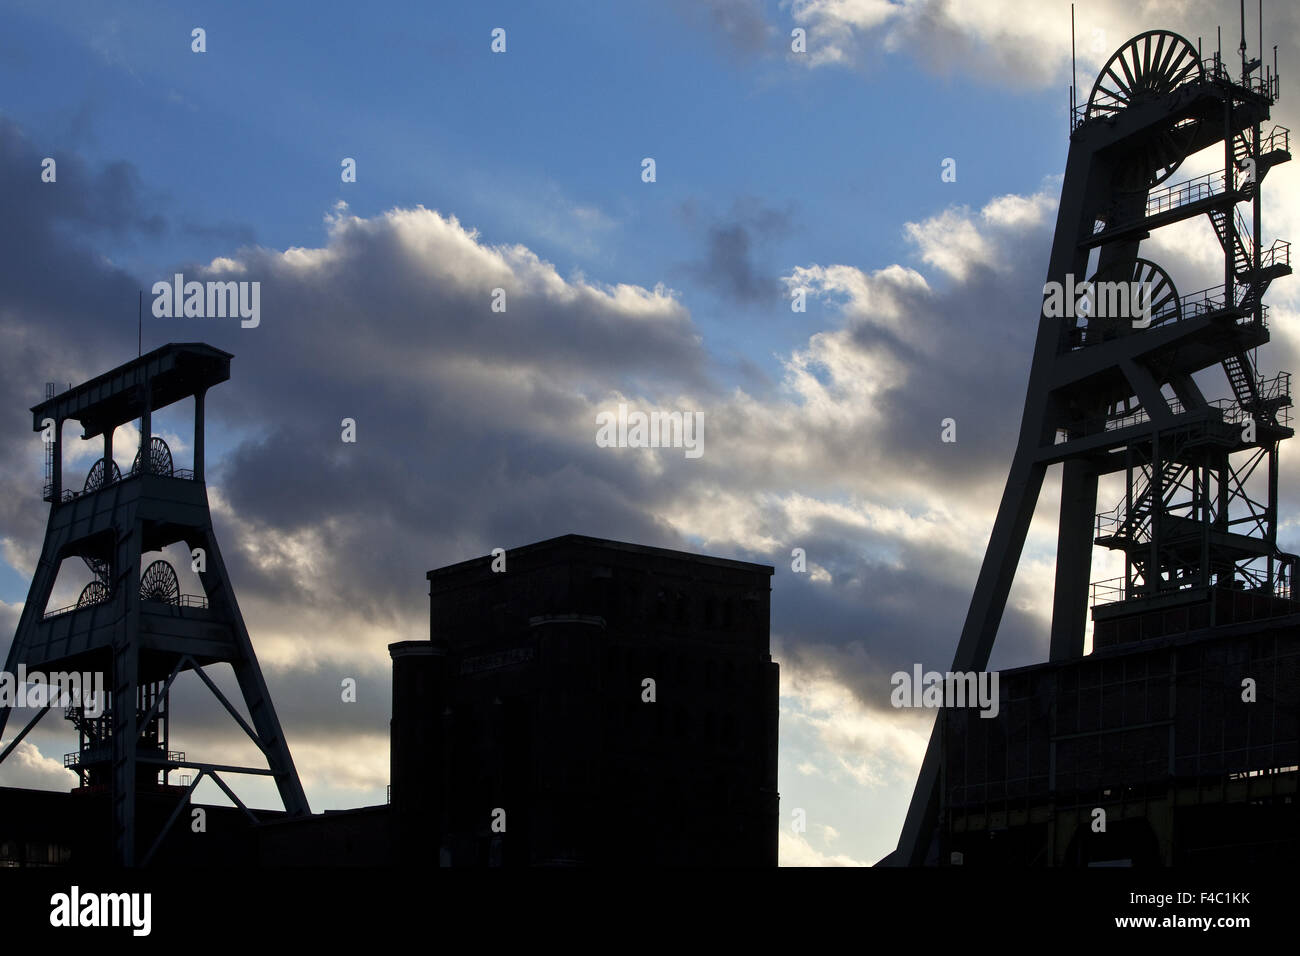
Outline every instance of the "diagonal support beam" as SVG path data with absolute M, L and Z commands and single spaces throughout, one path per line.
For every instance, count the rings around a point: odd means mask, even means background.
M 1172 414 L 1168 403 L 1154 377 L 1148 370 L 1130 358 L 1124 358 L 1119 361 L 1118 365 L 1151 421 L 1158 428 L 1168 428 L 1172 421 Z
M 202 667 L 195 664 L 193 669 L 227 711 L 259 749 L 268 759 L 272 759 L 272 755 L 257 734 L 234 708 L 225 696 L 205 672 Z
M 234 804 L 245 813 L 253 824 L 257 824 L 260 822 L 256 815 L 249 809 L 235 793 L 221 778 L 217 772 L 213 771 L 208 774 Z
M 150 848 L 141 861 L 141 866 L 148 866 L 154 855 L 160 847 L 181 813 L 189 804 L 191 795 L 203 778 L 206 772 L 201 770 L 181 796 L 175 807 L 153 842 Z
M 43 706 L 27 725 L 10 743 L 0 754 L 0 765 L 15 750 L 18 745 L 45 715 L 51 709 L 49 704 Z

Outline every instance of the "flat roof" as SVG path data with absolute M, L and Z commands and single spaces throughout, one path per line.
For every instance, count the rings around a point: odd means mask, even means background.
M 169 343 L 67 390 L 32 407 L 34 431 L 41 431 L 46 417 L 57 421 L 76 420 L 82 424 L 85 438 L 91 438 L 109 429 L 141 417 L 147 401 L 149 409 L 158 410 L 229 379 L 229 367 L 232 354 L 203 343 Z M 144 389 L 147 384 L 150 390 L 147 396 Z
M 626 553 L 751 572 L 765 572 L 768 576 L 774 573 L 774 566 L 716 557 L 689 552 L 617 541 L 576 534 L 568 534 L 507 550 L 507 557 L 517 557 L 573 545 Z M 429 571 L 426 576 L 429 580 L 450 576 L 481 567 L 484 561 L 490 559 L 490 555 L 477 557 Z

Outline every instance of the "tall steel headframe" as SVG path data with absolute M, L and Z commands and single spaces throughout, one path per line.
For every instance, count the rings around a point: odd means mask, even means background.
M 107 701 L 83 699 L 65 707 L 64 715 L 79 731 L 80 749 L 65 756 L 65 765 L 77 773 L 82 788 L 111 792 L 114 860 L 122 866 L 149 863 L 201 780 L 209 778 L 255 821 L 255 817 L 221 776 L 241 772 L 272 776 L 287 813 L 300 816 L 310 811 L 214 536 L 204 477 L 204 406 L 207 389 L 229 379 L 230 354 L 204 344 L 169 344 L 55 396 L 50 388 L 45 401 L 32 408 L 34 430 L 47 434 L 45 499 L 51 505 L 43 547 L 6 665 L 6 671 L 103 673 Z M 195 762 L 168 748 L 169 692 L 179 674 L 194 672 L 264 755 L 266 769 Z M 193 470 L 175 469 L 167 442 L 152 434 L 152 413 L 190 396 L 194 401 Z M 64 488 L 62 430 L 67 420 L 80 422 L 85 440 L 102 436 L 103 451 L 78 491 Z M 62 562 L 83 560 L 94 575 L 75 605 L 60 609 L 47 608 Z M 181 542 L 189 549 L 204 595 L 182 595 L 174 566 L 162 559 L 142 568 L 142 557 Z M 136 419 L 140 426 L 140 447 L 131 471 L 124 475 L 113 460 L 114 429 Z M 147 834 L 137 827 L 138 797 L 148 792 L 176 802 L 159 832 Z M 204 669 L 230 663 L 250 719 L 245 720 Z M 1 763 L 52 706 L 44 706 L 0 755 Z M 193 771 L 191 780 L 172 787 L 169 776 L 180 769 Z M 8 722 L 9 708 L 0 709 L 0 735 Z
M 1256 350 L 1270 338 L 1263 295 L 1273 279 L 1290 274 L 1288 242 L 1262 240 L 1261 185 L 1271 168 L 1290 159 L 1287 129 L 1262 129 L 1278 91 L 1277 75 L 1243 56 L 1240 76 L 1233 78 L 1218 53 L 1206 60 L 1184 37 L 1156 29 L 1130 39 L 1105 62 L 1086 103 L 1072 108 L 1069 151 L 1018 444 L 953 662 L 954 672 L 986 669 L 1046 470 L 1060 463 L 1062 484 L 1049 656 L 1054 662 L 1083 656 L 1088 609 L 1098 624 L 1163 608 L 1200 604 L 1213 624 L 1215 603 L 1225 590 L 1289 598 L 1287 577 L 1297 557 L 1277 548 L 1278 442 L 1291 436 L 1289 374 L 1260 377 Z M 1138 253 L 1157 229 L 1205 217 L 1224 254 L 1221 284 L 1181 295 L 1165 268 Z M 921 865 L 941 859 L 941 710 L 891 865 Z M 1125 559 L 1123 578 L 1089 585 L 1094 544 L 1116 550 Z M 1208 174 L 1171 182 L 1184 158 L 1222 144 L 1222 167 Z M 1116 507 L 1098 512 L 1098 478 L 1122 473 L 1125 492 Z M 1209 402 L 1194 375 L 1221 367 L 1231 397 Z

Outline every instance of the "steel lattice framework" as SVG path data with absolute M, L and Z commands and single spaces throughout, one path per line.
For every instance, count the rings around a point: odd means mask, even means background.
M 32 408 L 34 431 L 54 422 L 45 498 L 51 505 L 44 544 L 7 662 L 5 670 L 101 672 L 107 674 L 108 702 L 101 716 L 82 702 L 64 710 L 79 732 L 80 749 L 64 758 L 85 788 L 111 791 L 114 859 L 123 866 L 149 862 L 203 778 L 211 778 L 249 817 L 256 818 L 220 775 L 243 772 L 272 776 L 289 815 L 305 815 L 310 811 L 214 536 L 204 477 L 204 402 L 207 389 L 229 379 L 230 354 L 204 344 L 170 344 L 55 396 Z M 169 692 L 178 675 L 194 672 L 266 757 L 266 769 L 195 762 L 168 748 Z M 152 412 L 191 396 L 194 400 L 194 469 L 175 469 L 167 443 L 150 433 Z M 80 422 L 85 440 L 102 436 L 104 450 L 79 493 L 62 487 L 62 426 L 67 419 Z M 204 556 L 196 568 L 205 595 L 181 595 L 176 571 L 168 561 L 158 559 L 142 570 L 142 556 L 180 542 Z M 73 607 L 46 611 L 61 563 L 67 559 L 82 559 L 95 575 Z M 147 791 L 177 800 L 169 818 L 157 834 L 137 832 L 137 797 Z M 139 419 L 142 445 L 125 477 L 113 462 L 113 432 L 118 426 Z M 231 664 L 249 717 L 245 721 L 204 670 L 219 662 Z M 2 762 L 51 708 L 46 705 L 0 754 Z M 180 769 L 197 771 L 187 786 L 169 786 L 169 774 Z M 0 735 L 10 714 L 0 708 Z
M 1234 80 L 1217 54 L 1206 61 L 1184 37 L 1157 29 L 1129 39 L 1103 66 L 1086 104 L 1072 110 L 1071 141 L 1046 282 L 1071 289 L 1082 276 L 1093 282 L 1140 282 L 1149 293 L 1150 309 L 1137 322 L 1131 314 L 1106 314 L 1080 296 L 1063 312 L 1052 308 L 1045 288 L 1018 445 L 951 670 L 985 670 L 1047 468 L 1063 466 L 1050 656 L 1055 661 L 1082 657 L 1089 606 L 1097 625 L 1165 607 L 1208 604 L 1211 624 L 1217 591 L 1247 591 L 1289 600 L 1288 574 L 1297 558 L 1277 548 L 1278 443 L 1291 436 L 1289 374 L 1260 379 L 1255 351 L 1269 339 L 1264 293 L 1273 280 L 1291 273 L 1288 242 L 1263 246 L 1261 185 L 1270 168 L 1290 159 L 1288 130 L 1261 128 L 1277 95 L 1277 77 L 1261 78 L 1258 61 L 1245 62 Z M 1160 228 L 1205 217 L 1224 253 L 1221 285 L 1181 296 L 1166 269 L 1139 255 L 1140 244 Z M 928 748 L 897 850 L 885 863 L 916 866 L 940 859 L 942 713 Z M 1188 155 L 1222 144 L 1222 169 L 1187 181 L 1170 181 Z M 1094 544 L 1122 553 L 1126 573 L 1118 581 L 1089 584 Z M 1193 375 L 1217 367 L 1223 369 L 1232 398 L 1208 402 Z M 1122 473 L 1125 497 L 1111 509 L 1098 513 L 1098 478 Z

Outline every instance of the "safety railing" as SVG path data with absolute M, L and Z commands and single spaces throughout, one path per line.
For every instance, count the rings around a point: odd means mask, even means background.
M 1164 306 L 1153 311 L 1149 323 L 1143 326 L 1135 326 L 1134 331 L 1165 325 L 1173 321 L 1181 321 L 1208 314 L 1227 311 L 1229 307 L 1225 286 L 1222 284 L 1179 296 L 1176 307 L 1172 300 Z M 1074 329 L 1069 346 L 1071 350 L 1102 344 L 1110 338 L 1088 335 L 1085 328 Z M 1270 265 L 1276 262 L 1289 265 L 1289 243 L 1278 240 L 1263 259 Z M 1241 309 L 1245 305 L 1251 286 L 1237 282 L 1234 286 L 1232 308 Z M 1254 312 L 1246 310 L 1236 317 L 1236 324 L 1240 326 L 1255 325 Z M 1267 328 L 1269 306 L 1260 305 L 1260 327 Z M 1114 329 L 1106 334 L 1113 336 Z
M 65 503 L 96 492 L 119 482 L 128 480 L 138 476 L 135 472 L 122 474 L 120 478 L 115 481 L 108 479 L 101 485 L 94 489 L 78 491 L 66 488 L 62 490 L 58 503 Z M 195 480 L 195 472 L 191 469 L 178 468 L 173 470 L 170 475 L 164 475 L 158 477 L 168 477 L 191 481 Z M 47 482 L 43 485 L 42 500 L 53 503 L 54 495 L 52 482 Z
M 1233 77 L 1221 56 L 1217 54 L 1201 61 L 1203 73 L 1189 75 L 1181 86 L 1187 83 L 1203 80 L 1248 90 L 1273 100 L 1278 99 L 1280 92 L 1280 77 L 1275 74 L 1253 74 L 1244 80 Z M 1089 116 L 1089 103 L 1085 102 L 1074 106 L 1070 112 L 1070 128 L 1072 132 L 1091 120 L 1112 118 L 1122 111 L 1123 107 L 1112 104 L 1103 104 Z
M 1240 242 L 1248 263 L 1253 264 L 1254 252 L 1253 229 L 1245 220 L 1239 207 L 1234 207 L 1234 221 L 1238 239 Z
M 1212 198 L 1224 195 L 1227 191 L 1229 182 L 1225 172 L 1218 170 L 1168 185 L 1149 193 L 1141 217 L 1133 216 L 1121 219 L 1098 220 L 1094 227 L 1094 235 L 1113 229 L 1120 229 L 1139 225 L 1147 219 Z M 1236 221 L 1243 240 L 1248 241 L 1252 233 L 1241 216 L 1240 211 L 1236 209 Z
M 1261 72 L 1254 72 L 1245 78 L 1233 76 L 1225 60 L 1217 54 L 1202 61 L 1205 79 L 1221 84 L 1247 90 L 1272 99 L 1277 99 L 1280 87 L 1278 75 L 1270 74 L 1266 76 Z
M 169 604 L 183 607 L 205 609 L 209 606 L 208 600 L 205 595 L 181 594 L 175 602 L 157 601 L 146 601 L 146 603 L 159 604 Z M 91 604 L 75 604 L 59 608 L 45 613 L 42 619 L 46 620 L 82 609 L 86 609 L 101 606 L 109 601 L 99 601 Z
M 1075 422 L 1067 430 L 1077 438 L 1114 431 L 1149 422 L 1151 417 L 1145 408 L 1139 408 L 1120 416 L 1100 416 Z M 1272 378 L 1260 382 L 1257 387 L 1259 404 L 1276 405 L 1274 423 L 1289 428 L 1291 423 L 1290 402 L 1290 373 L 1281 372 Z M 1226 424 L 1237 425 L 1254 416 L 1256 409 L 1244 407 L 1234 399 L 1224 398 L 1208 402 L 1204 410 L 1214 412 L 1213 418 Z M 1177 397 L 1168 398 L 1169 411 L 1174 417 L 1197 409 L 1187 409 Z
M 1277 126 L 1270 131 L 1269 135 L 1261 140 L 1259 152 L 1261 155 L 1276 151 L 1289 152 L 1289 128 Z
M 1140 585 L 1131 593 L 1127 590 L 1125 578 L 1123 576 L 1091 583 L 1092 607 L 1117 603 L 1125 600 L 1150 596 L 1146 591 L 1140 589 Z M 1177 588 L 1163 588 L 1156 595 L 1161 597 L 1195 589 L 1200 586 L 1195 582 L 1188 582 Z
M 1227 188 L 1227 180 L 1224 171 L 1215 171 L 1185 181 L 1181 181 L 1151 192 L 1148 196 L 1146 206 L 1146 216 L 1151 217 L 1204 199 L 1223 194 Z
M 105 742 L 84 751 L 65 753 L 64 758 L 64 768 L 73 768 L 93 763 L 102 763 L 112 758 L 112 747 L 110 743 Z M 165 760 L 170 763 L 184 763 L 186 759 L 186 753 L 182 751 L 165 751 Z
M 1235 600 L 1260 605 L 1248 609 L 1243 618 L 1247 620 L 1257 620 L 1269 616 L 1278 616 L 1294 613 L 1294 608 L 1286 608 L 1273 615 L 1266 613 L 1274 609 L 1265 603 L 1280 598 L 1289 600 L 1292 596 L 1292 586 L 1285 578 L 1277 582 L 1270 588 L 1261 580 L 1257 586 L 1247 587 L 1255 582 L 1252 575 L 1252 581 L 1238 581 L 1236 587 L 1215 589 L 1231 594 Z M 1121 576 L 1091 583 L 1091 606 L 1095 607 L 1118 603 L 1127 600 L 1152 596 L 1139 585 L 1128 591 L 1125 577 Z M 1203 586 L 1195 582 L 1189 582 L 1177 588 L 1162 588 L 1153 596 L 1162 597 Z
M 1232 77 L 1219 54 L 1215 55 L 1202 60 L 1202 66 L 1204 73 L 1204 78 L 1220 82 L 1224 82 L 1236 85 Z
M 1268 249 L 1263 251 L 1260 256 L 1260 268 L 1263 269 L 1275 266 L 1283 266 L 1290 267 L 1290 242 L 1277 238 Z
M 1125 578 L 1121 576 L 1092 583 L 1090 586 L 1091 590 L 1091 607 L 1106 604 L 1117 603 L 1126 599 Z
M 96 602 L 96 604 L 75 604 L 63 607 L 47 612 L 43 615 L 43 620 L 48 620 L 77 610 L 96 606 L 105 602 Z

